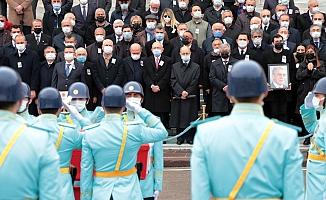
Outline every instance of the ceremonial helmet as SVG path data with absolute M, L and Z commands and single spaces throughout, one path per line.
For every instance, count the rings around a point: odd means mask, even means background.
M 2 66 L 1 68 L 0 66 L 0 102 L 16 102 L 22 100 L 24 95 L 23 96 L 23 91 L 21 82 L 21 78 L 19 74 L 11 68 Z
M 325 94 L 326 96 L 326 77 L 325 77 L 323 78 L 322 78 L 319 80 L 317 82 L 315 86 L 315 87 L 312 92 L 315 94 L 317 93 L 321 94 Z
M 122 107 L 126 105 L 126 100 L 125 95 L 122 88 L 120 86 L 116 85 L 109 85 L 105 90 L 103 95 L 101 104 L 105 107 Z
M 24 82 L 22 82 L 23 96 L 25 98 L 29 98 L 30 100 L 31 96 L 30 87 Z
M 132 92 L 142 94 L 140 95 L 144 96 L 144 94 L 142 86 L 139 82 L 134 81 L 130 81 L 126 83 L 123 88 L 125 94 L 130 93 Z
M 228 76 L 228 83 L 227 94 L 234 97 L 249 97 L 258 96 L 268 91 L 266 78 L 263 70 L 261 66 L 257 62 L 253 61 L 246 61 L 242 60 L 234 64 Z
M 68 96 L 71 96 L 73 98 L 85 98 L 89 99 L 90 98 L 88 86 L 85 84 L 81 82 L 76 82 L 74 83 L 69 87 L 68 92 Z
M 51 87 L 47 87 L 43 89 L 42 89 L 39 94 L 38 97 L 38 108 L 41 109 L 57 109 L 62 107 L 62 101 L 61 96 L 59 92 L 56 88 Z

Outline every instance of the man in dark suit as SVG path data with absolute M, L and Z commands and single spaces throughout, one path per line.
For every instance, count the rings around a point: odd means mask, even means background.
M 52 44 L 52 40 L 51 36 L 42 33 L 42 21 L 38 19 L 35 19 L 32 24 L 32 29 L 30 29 L 34 32 L 26 36 L 27 43 L 31 45 L 32 50 L 33 50 L 38 53 L 40 63 L 41 62 L 45 60 L 44 54 L 44 50 L 47 46 L 51 46 Z
M 44 7 L 46 11 L 50 12 L 53 8 L 53 3 L 60 3 L 61 5 L 61 9 L 65 12 L 70 12 L 71 9 L 73 4 L 73 0 L 42 0 L 43 2 Z
M 257 63 L 259 59 L 258 60 L 257 54 L 255 51 L 249 48 L 248 47 L 249 41 L 250 43 L 249 36 L 246 32 L 241 32 L 238 37 L 236 41 L 238 45 L 237 45 L 238 47 L 232 50 L 231 53 L 231 57 L 232 57 L 238 60 L 244 60 L 242 59 L 249 60 L 255 60 Z
M 278 34 L 280 34 L 283 38 L 283 44 L 284 44 L 283 48 L 292 51 L 290 52 L 295 52 L 296 50 L 296 44 L 290 41 L 288 41 L 289 36 L 289 32 L 287 28 L 286 27 L 282 27 L 278 29 Z
M 60 91 L 68 91 L 70 85 L 76 82 L 81 82 L 86 83 L 85 72 L 84 66 L 75 61 L 76 54 L 75 53 L 75 48 L 72 46 L 66 46 L 64 49 L 64 53 L 65 61 L 60 62 L 56 64 L 53 73 L 51 86 L 56 88 Z
M 152 50 L 152 44 L 155 42 L 161 42 L 163 45 L 164 51 L 162 52 L 162 56 L 163 55 L 170 57 L 173 50 L 173 45 L 168 41 L 164 39 L 164 27 L 161 25 L 156 25 L 154 33 L 155 39 L 152 40 L 148 42 L 146 42 L 145 46 L 147 57 L 152 56 L 153 54 L 151 48 Z
M 300 16 L 300 12 L 298 8 L 294 5 L 283 4 L 281 3 L 275 7 L 275 13 L 274 10 L 271 11 L 272 15 L 271 19 L 277 22 L 279 22 L 280 17 L 282 14 L 286 14 L 289 15 L 290 21 L 289 21 L 290 26 L 296 28 L 297 18 L 298 17 Z M 284 1 L 286 4 L 286 0 Z
M 273 36 L 272 42 L 273 49 L 263 53 L 262 66 L 264 68 L 266 76 L 269 74 L 268 64 L 283 64 L 287 63 L 289 66 L 288 70 L 290 79 L 288 80 L 289 88 L 280 90 L 270 90 L 267 97 L 265 99 L 266 105 L 269 107 L 271 115 L 267 117 L 275 118 L 282 121 L 287 122 L 288 105 L 292 100 L 291 83 L 296 80 L 295 75 L 295 64 L 293 54 L 291 51 L 283 49 L 283 39 L 281 35 L 277 34 Z M 266 78 L 269 80 L 269 77 Z
M 212 27 L 212 34 L 213 36 L 204 40 L 202 44 L 202 49 L 205 55 L 209 54 L 212 50 L 212 41 L 216 38 L 217 38 L 221 39 L 223 43 L 228 43 L 231 47 L 233 46 L 233 42 L 232 39 L 224 36 L 225 28 L 223 24 L 221 23 L 214 23 Z
M 289 15 L 285 14 L 283 14 L 282 16 L 281 14 L 279 21 L 280 27 L 284 27 L 288 28 L 290 36 L 288 37 L 288 41 L 295 43 L 297 45 L 299 45 L 301 42 L 301 35 L 299 31 L 297 29 L 290 27 L 290 20 Z M 270 35 L 270 39 L 271 38 L 278 32 L 279 28 L 274 30 L 273 30 Z
M 252 17 L 252 19 L 250 21 L 250 31 L 255 28 L 257 28 L 261 29 L 262 24 L 262 20 L 258 17 Z M 269 34 L 268 34 L 265 32 L 263 32 L 263 42 L 268 43 L 270 42 L 270 38 Z M 250 38 L 250 35 L 249 36 Z
M 143 75 L 144 61 L 144 57 L 141 57 L 142 52 L 142 48 L 139 44 L 135 43 L 130 46 L 130 54 L 132 55 L 123 59 L 123 70 L 125 78 L 124 83 L 131 81 L 135 81 L 139 83 L 143 86 L 144 86 Z
M 120 7 L 119 7 L 111 13 L 110 21 L 108 21 L 112 24 L 117 19 L 119 19 L 123 21 L 124 23 L 129 24 L 130 24 L 130 21 L 131 17 L 139 13 L 134 9 L 129 6 L 130 2 L 130 0 L 118 0 Z
M 104 40 L 106 36 L 105 31 L 103 28 L 99 27 L 100 28 L 96 28 L 94 32 L 95 39 L 96 41 L 90 45 L 86 47 L 87 55 L 87 60 L 91 62 L 95 61 L 95 60 L 98 56 L 102 55 L 102 45 Z
M 224 11 L 230 9 L 227 7 L 222 5 L 222 1 L 221 1 L 217 4 L 212 4 L 214 5 L 207 7 L 209 8 L 203 8 L 201 5 L 201 10 L 205 11 L 204 12 L 204 16 L 203 20 L 207 21 L 210 25 L 214 25 L 213 24 L 218 22 L 221 23 L 222 21 L 222 14 Z M 210 3 L 213 1 L 209 2 Z
M 250 21 L 252 17 L 259 17 L 260 15 L 261 14 L 255 11 L 256 5 L 256 4 L 255 0 L 246 0 L 245 7 L 246 5 L 246 9 L 245 13 L 240 14 L 237 16 L 237 20 L 236 20 L 235 24 L 239 25 L 242 29 L 242 32 L 250 32 Z M 250 7 L 250 11 L 249 9 Z
M 83 1 L 83 3 L 87 2 L 83 5 L 81 1 L 80 4 L 73 7 L 72 8 L 71 12 L 75 15 L 76 19 L 76 28 L 77 28 L 85 32 L 86 30 L 94 21 L 96 6 L 90 3 L 88 3 L 87 1 Z
M 53 32 L 55 28 L 59 28 L 61 24 L 61 22 L 64 18 L 65 13 L 69 11 L 72 5 L 72 0 L 68 0 L 71 1 L 71 5 L 69 9 L 69 10 L 66 11 L 66 9 L 62 8 L 58 10 L 55 10 L 53 7 L 54 4 L 61 4 L 61 0 L 52 0 L 50 5 L 50 1 L 51 0 L 48 0 L 50 7 L 48 8 L 44 7 L 49 10 L 48 11 L 44 13 L 43 20 L 43 30 L 44 34 L 46 34 L 52 36 Z M 43 0 L 43 2 L 46 1 L 48 1 L 47 0 Z
M 73 26 L 72 31 L 74 33 L 78 35 L 82 38 L 84 39 L 85 35 L 85 32 L 79 29 L 75 26 L 76 22 L 75 22 L 76 20 L 75 15 L 73 13 L 69 12 L 64 15 L 64 19 L 70 19 Z M 53 31 L 52 38 L 53 38 L 59 34 L 63 32 L 62 27 L 58 27 L 60 28 L 55 28 Z
M 29 85 L 31 90 L 31 99 L 35 99 L 36 97 L 36 92 L 40 91 L 39 90 L 38 83 L 39 76 L 38 78 L 39 72 L 39 59 L 37 53 L 32 50 L 26 48 L 27 42 L 24 35 L 17 35 L 15 38 L 16 51 L 8 56 L 9 62 L 9 67 L 10 67 L 17 71 L 20 75 L 22 79 L 22 81 Z M 35 103 L 34 103 L 30 105 L 29 110 L 31 114 L 36 115 L 37 115 L 36 107 Z
M 262 29 L 256 28 L 251 31 L 251 41 L 248 46 L 248 48 L 253 50 L 257 52 L 256 57 L 259 59 L 256 61 L 262 65 L 262 57 L 263 53 L 267 51 L 272 49 L 272 47 L 264 42 L 263 41 L 263 33 Z
M 279 28 L 279 24 L 273 23 L 273 21 L 271 19 L 271 12 L 268 10 L 266 9 L 262 11 L 260 15 L 261 21 L 262 21 L 261 28 L 262 29 L 264 33 L 270 34 L 271 32 L 272 31 L 278 28 Z
M 303 41 L 303 45 L 304 44 L 308 46 L 309 45 L 313 45 L 316 49 L 318 53 L 318 58 L 321 59 L 325 59 L 326 51 L 326 39 L 321 36 L 322 30 L 321 32 L 321 27 L 318 25 L 312 25 L 310 29 L 310 38 Z
M 87 46 L 95 42 L 95 40 L 94 33 L 95 29 L 100 27 L 104 29 L 105 31 L 105 35 L 108 36 L 113 33 L 113 28 L 112 24 L 111 24 L 104 19 L 106 19 L 106 15 L 104 9 L 100 8 L 97 8 L 95 12 L 95 22 L 88 27 L 86 31 L 85 37 L 86 41 L 85 39 L 86 46 Z M 121 26 L 122 28 L 122 25 Z
M 102 99 L 102 95 L 104 92 L 106 87 L 110 85 L 114 84 L 122 86 L 124 78 L 123 69 L 123 60 L 119 57 L 113 54 L 113 43 L 111 40 L 107 39 L 103 41 L 102 49 L 103 53 L 103 56 L 99 56 L 94 62 L 93 75 L 94 82 L 97 88 L 98 92 L 98 100 Z M 98 101 L 97 105 L 101 105 L 100 101 Z
M 2 47 L 2 46 L 11 40 L 10 31 L 4 29 L 5 24 L 4 17 L 3 15 L 0 15 L 0 51 Z
M 321 32 L 322 30 L 321 36 L 324 38 L 326 38 L 325 27 L 323 24 L 325 23 L 325 18 L 323 13 L 319 12 L 317 12 L 317 13 L 313 15 L 313 19 L 312 21 L 314 25 L 318 25 L 322 27 Z M 302 37 L 302 41 L 307 40 L 305 39 L 310 39 L 310 26 L 308 29 L 303 32 Z
M 130 7 L 137 10 L 138 13 L 142 13 L 145 12 L 146 0 L 132 0 L 130 3 L 129 7 Z M 119 5 L 117 0 L 116 3 L 116 9 L 118 9 Z
M 107 35 L 106 39 L 110 39 L 113 43 L 115 45 L 120 41 L 123 39 L 122 27 L 124 24 L 124 22 L 122 20 L 118 19 L 113 22 L 113 33 L 109 35 Z
M 86 61 L 87 55 L 87 53 L 85 49 L 81 47 L 76 50 L 76 59 L 78 63 L 84 66 L 86 82 L 86 84 L 89 90 L 90 98 L 88 103 L 87 104 L 87 110 L 91 111 L 95 111 L 94 110 L 97 104 L 98 98 L 97 100 L 98 92 L 98 91 L 95 85 L 92 74 L 93 67 L 93 63 L 92 62 Z
M 142 19 L 142 23 L 143 27 L 146 27 L 146 21 L 145 17 L 149 15 L 153 15 L 157 17 L 157 23 L 160 23 L 160 17 L 162 13 L 161 12 L 159 8 L 160 8 L 160 0 L 150 0 L 149 7 L 150 8 L 146 11 L 142 13 L 139 13 L 139 15 L 140 15 Z
M 10 29 L 10 41 L 3 45 L 3 47 L 1 49 L 1 53 L 7 56 L 9 56 L 9 54 L 14 53 L 17 49 L 15 48 L 15 44 L 14 39 L 17 35 L 22 34 L 20 27 L 20 25 L 13 25 Z
M 229 114 L 232 108 L 230 101 L 226 96 L 226 91 L 228 86 L 227 84 L 227 80 L 228 74 L 230 71 L 232 67 L 238 60 L 232 57 L 231 54 L 230 46 L 227 44 L 222 44 L 220 47 L 220 54 L 221 58 L 212 63 L 209 74 L 209 78 L 211 87 L 211 91 L 210 92 L 212 96 L 212 105 L 211 116 L 218 116 L 216 115 L 224 116 Z
M 238 36 L 241 31 L 241 27 L 236 24 L 235 24 L 233 15 L 231 11 L 229 10 L 225 10 L 222 14 L 222 21 L 224 24 L 226 29 L 224 33 L 223 34 L 224 37 L 227 37 L 233 40 L 234 41 L 236 40 Z
M 50 87 L 52 82 L 52 77 L 55 65 L 59 62 L 55 60 L 56 56 L 56 52 L 54 48 L 50 46 L 49 46 L 44 49 L 44 56 L 46 60 L 45 60 L 40 63 L 39 70 L 39 90 L 41 90 L 46 87 Z
M 109 13 L 112 5 L 112 0 L 88 0 L 88 2 L 95 5 L 97 7 L 95 8 L 100 8 L 104 10 L 105 13 Z

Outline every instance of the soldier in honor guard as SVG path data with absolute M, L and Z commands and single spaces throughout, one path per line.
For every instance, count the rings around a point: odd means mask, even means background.
M 82 129 L 85 126 L 100 122 L 101 120 L 104 116 L 104 112 L 102 108 L 101 107 L 97 107 L 94 112 L 90 111 L 87 110 L 86 106 L 88 102 L 90 99 L 89 90 L 86 84 L 85 84 L 81 82 L 77 82 L 72 84 L 69 88 L 68 93 L 68 97 L 71 97 L 70 105 L 74 106 L 81 115 L 84 118 L 80 120 L 76 119 L 73 114 L 69 112 L 62 112 L 59 117 L 59 122 L 63 122 L 76 125 L 78 130 Z
M 317 82 L 315 87 L 312 92 L 308 93 L 304 104 L 300 108 L 302 119 L 306 129 L 310 133 L 314 133 L 313 137 L 311 138 L 311 142 L 307 161 L 306 172 L 306 187 L 305 200 L 316 200 L 325 199 L 326 195 L 325 183 L 326 175 L 325 169 L 326 165 L 325 144 L 325 128 L 323 124 L 325 124 L 325 106 L 326 84 L 326 78 L 322 78 Z M 320 118 L 318 121 L 316 111 L 320 111 Z
M 147 110 L 136 104 L 131 102 L 127 102 L 122 87 L 115 85 L 110 85 L 105 89 L 102 100 L 102 105 L 106 114 L 104 118 L 99 124 L 95 124 L 84 128 L 85 132 L 83 140 L 81 168 L 81 200 L 100 199 L 107 199 L 111 196 L 115 200 L 141 200 L 143 199 L 135 167 L 136 163 L 136 155 L 138 150 L 142 144 L 153 143 L 161 141 L 167 137 L 168 133 L 159 119 Z M 122 119 L 122 113 L 126 106 L 131 111 L 138 115 L 142 122 L 138 123 L 132 122 L 124 122 Z M 143 122 L 149 126 L 144 127 Z M 94 178 L 92 177 L 94 171 Z
M 0 139 L 0 193 L 1 199 L 44 199 L 55 200 L 60 199 L 61 189 L 59 177 L 60 173 L 59 156 L 53 144 L 49 131 L 39 129 L 35 127 L 30 127 L 25 124 L 18 121 L 15 116 L 22 103 L 22 99 L 24 98 L 21 80 L 18 74 L 14 70 L 7 67 L 0 67 L 0 130 L 1 134 Z
M 144 200 L 156 200 L 159 195 L 160 191 L 162 191 L 163 173 L 164 166 L 163 155 L 163 146 L 162 141 L 153 143 L 149 143 L 149 147 L 150 146 L 148 163 L 146 163 L 149 167 L 147 170 L 146 180 L 140 180 L 140 184 L 142 193 Z M 144 93 L 141 84 L 135 81 L 130 81 L 125 84 L 123 89 L 126 96 L 126 101 L 129 102 L 134 103 L 140 106 L 142 102 L 144 97 Z M 136 114 L 128 109 L 125 116 L 124 114 L 124 119 L 126 122 L 134 120 L 141 120 L 144 126 L 146 126 L 145 122 Z
M 235 104 L 230 115 L 220 119 L 212 118 L 204 121 L 198 124 L 191 159 L 191 191 L 193 200 L 209 200 L 211 195 L 217 200 L 252 199 L 262 200 L 266 199 L 300 200 L 304 200 L 304 191 L 302 167 L 303 157 L 299 148 L 299 141 L 297 137 L 297 131 L 283 125 L 277 124 L 272 120 L 264 116 L 262 105 L 264 97 L 268 94 L 267 83 L 264 72 L 261 66 L 254 61 L 239 61 L 232 68 L 228 78 L 228 84 L 227 95 Z
M 22 101 L 22 105 L 20 107 L 17 112 L 17 119 L 24 123 L 30 124 L 34 123 L 35 117 L 35 116 L 29 114 L 28 108 L 30 103 L 31 103 L 31 97 L 30 88 L 26 83 L 22 82 L 23 96 L 24 97 Z
M 61 97 L 59 91 L 52 87 L 46 87 L 39 92 L 38 99 L 38 104 L 37 104 L 39 115 L 36 119 L 36 123 L 33 124 L 33 126 L 45 129 L 48 129 L 53 131 L 50 135 L 60 157 L 60 186 L 62 189 L 61 196 L 60 200 L 74 200 L 74 193 L 71 180 L 70 169 L 69 170 L 71 156 L 74 149 L 81 149 L 82 145 L 83 133 L 77 130 L 76 125 L 58 122 L 58 117 L 61 111 L 62 103 Z

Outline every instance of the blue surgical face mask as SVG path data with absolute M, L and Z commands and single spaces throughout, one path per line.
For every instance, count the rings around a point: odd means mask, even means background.
M 156 57 L 160 56 L 162 52 L 161 51 L 160 49 L 155 49 L 152 51 L 154 56 Z
M 156 40 L 161 41 L 164 39 L 164 34 L 162 33 L 156 33 L 155 36 Z
M 129 40 L 132 39 L 132 33 L 130 32 L 125 32 L 124 31 L 123 36 L 125 40 Z
M 61 4 L 53 4 L 53 9 L 57 11 L 59 11 L 61 7 Z
M 121 4 L 120 6 L 122 10 L 124 10 L 128 9 L 128 4 Z
M 77 60 L 79 63 L 84 63 L 86 60 L 86 56 L 79 56 L 78 55 Z
M 222 31 L 217 30 L 219 31 L 214 31 L 213 35 L 214 35 L 215 38 L 221 38 L 223 35 Z

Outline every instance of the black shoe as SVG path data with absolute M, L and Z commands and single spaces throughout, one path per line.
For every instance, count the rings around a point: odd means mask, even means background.
M 183 142 L 179 140 L 177 141 L 177 145 L 179 145 L 183 144 Z
M 191 141 L 187 141 L 188 144 L 192 145 L 193 143 L 192 139 Z
M 309 137 L 305 139 L 303 143 L 303 145 L 310 145 L 310 137 Z
M 163 144 L 166 144 L 166 141 L 163 141 Z

